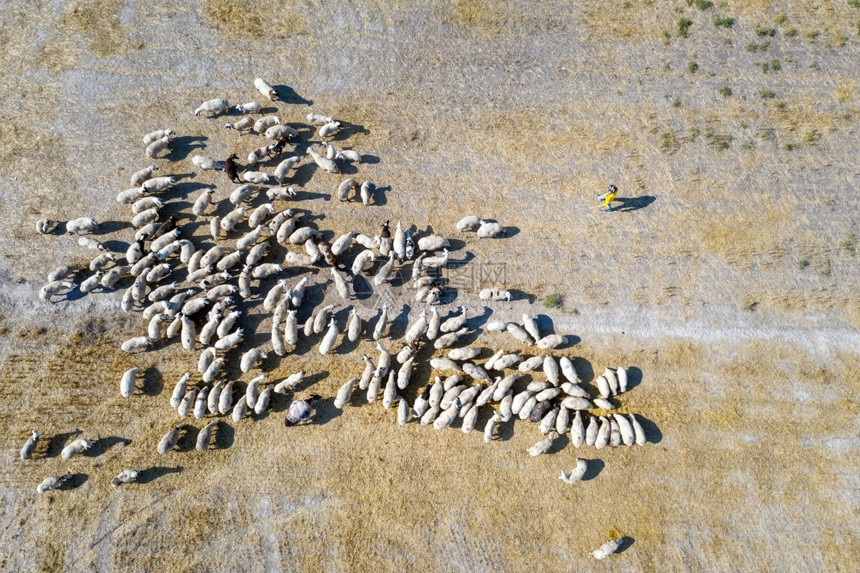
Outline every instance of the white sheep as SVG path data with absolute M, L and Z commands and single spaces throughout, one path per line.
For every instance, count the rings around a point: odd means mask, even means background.
M 192 163 L 197 166 L 204 170 L 224 170 L 225 165 L 224 162 L 218 161 L 210 157 L 202 155 L 195 155 L 192 159 Z
M 337 132 L 341 128 L 341 123 L 336 121 L 332 121 L 325 124 L 319 128 L 319 135 L 321 138 L 325 138 Z
M 61 476 L 51 476 L 46 478 L 37 486 L 36 491 L 39 493 L 43 493 L 55 489 L 73 477 L 73 474 L 69 473 Z
M 164 435 L 157 446 L 157 452 L 160 454 L 164 454 L 171 450 L 177 443 L 179 436 L 179 426 L 177 426 Z
M 264 135 L 267 138 L 277 141 L 282 139 L 285 137 L 296 138 L 300 135 L 297 130 L 288 125 L 280 124 L 269 127 L 265 130 Z
M 173 176 L 164 176 L 162 177 L 156 177 L 149 179 L 142 184 L 141 188 L 144 192 L 149 193 L 161 192 L 161 191 L 165 190 L 176 183 L 176 178 Z
M 273 102 L 278 101 L 278 97 L 277 93 L 273 87 L 263 79 L 258 77 L 254 81 L 254 86 L 262 95 L 266 97 Z
M 622 543 L 622 539 L 620 538 L 614 540 L 610 540 L 601 545 L 599 548 L 591 553 L 596 559 L 601 560 L 607 557 L 616 552 Z
M 92 217 L 83 217 L 71 220 L 66 223 L 66 231 L 71 234 L 80 234 L 89 233 L 97 229 L 98 223 Z
M 221 98 L 216 98 L 204 102 L 194 111 L 194 115 L 197 116 L 202 112 L 209 112 L 211 118 L 225 112 L 229 106 L 228 100 Z
M 285 178 L 288 172 L 295 167 L 295 166 L 300 160 L 300 156 L 292 156 L 281 161 L 276 168 L 274 172 L 274 176 L 276 180 L 281 184 Z
M 360 163 L 363 157 L 356 151 L 351 149 L 345 149 L 338 152 L 335 157 L 336 160 L 347 161 L 353 162 Z
M 20 451 L 20 457 L 23 462 L 30 458 L 37 444 L 39 438 L 42 434 L 32 430 L 32 435 L 28 439 Z
M 241 131 L 252 128 L 254 120 L 251 116 L 247 116 L 235 122 L 229 122 L 224 125 L 224 128 L 230 129 L 234 129 L 238 131 Z
M 131 186 L 140 186 L 143 182 L 152 177 L 153 172 L 157 171 L 157 166 L 153 164 L 141 170 L 136 172 L 131 176 L 130 181 Z M 147 144 L 146 140 L 143 141 Z
M 312 113 L 309 113 L 306 117 L 307 121 L 312 125 L 321 126 L 335 121 L 332 117 Z
M 504 290 L 497 287 L 480 290 L 479 297 L 482 300 L 503 301 L 511 301 L 512 296 L 510 291 Z
M 75 455 L 84 451 L 92 447 L 92 443 L 82 438 L 80 438 L 75 440 L 61 450 L 61 459 L 67 460 Z
M 319 167 L 327 172 L 336 174 L 341 171 L 335 162 L 322 155 L 312 148 L 308 148 L 308 152 L 311 156 L 318 167 Z
M 134 387 L 135 377 L 140 372 L 140 368 L 135 367 L 126 371 L 123 375 L 120 382 L 120 392 L 122 397 L 127 397 L 131 396 Z
M 154 141 L 147 146 L 145 152 L 148 157 L 154 157 L 161 152 L 168 149 L 171 140 L 170 136 L 165 136 L 161 138 Z
M 173 130 L 169 128 L 165 128 L 167 129 L 162 129 L 151 132 L 144 136 L 143 141 L 144 145 L 148 145 L 159 139 L 166 137 L 172 137 L 174 134 Z
M 139 477 L 140 471 L 131 469 L 127 469 L 122 471 L 114 477 L 111 481 L 111 487 L 117 488 L 122 484 L 135 482 Z
M 243 180 L 250 183 L 260 184 L 263 183 L 268 183 L 272 181 L 272 176 L 264 172 L 256 171 L 245 171 L 242 176 Z
M 584 476 L 587 470 L 587 462 L 583 459 L 577 458 L 575 468 L 568 473 L 565 473 L 562 469 L 559 479 L 566 483 L 571 484 L 580 481 Z
M 478 229 L 477 234 L 479 238 L 495 238 L 506 234 L 505 230 L 502 225 L 496 222 L 483 222 Z
M 37 232 L 40 234 L 49 234 L 53 232 L 58 226 L 58 222 L 53 220 L 47 219 L 38 219 L 35 226 Z
M 253 126 L 253 131 L 259 134 L 263 134 L 270 128 L 279 125 L 281 125 L 282 121 L 280 117 L 276 116 L 265 116 L 256 120 Z
M 236 105 L 235 107 L 236 111 L 240 114 L 245 114 L 259 112 L 261 108 L 261 104 L 256 101 L 252 101 L 245 103 Z

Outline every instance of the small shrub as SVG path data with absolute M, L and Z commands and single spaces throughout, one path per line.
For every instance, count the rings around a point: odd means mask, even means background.
M 775 36 L 776 32 L 775 28 L 763 27 L 756 27 L 755 30 L 756 35 L 760 37 L 771 37 Z
M 857 242 L 857 238 L 852 232 L 846 240 L 840 243 L 840 247 L 846 251 L 852 256 L 855 256 L 856 252 Z
M 742 129 L 747 129 L 749 126 L 747 122 L 745 121 L 740 121 L 739 123 L 739 127 Z
M 815 40 L 820 36 L 820 32 L 819 32 L 815 30 L 808 30 L 805 32 L 805 36 L 809 39 L 814 41 Z
M 796 28 L 792 27 L 790 28 L 784 32 L 784 36 L 787 37 L 793 37 L 797 36 L 798 32 Z
M 754 42 L 749 42 L 746 47 L 746 50 L 750 52 L 765 51 L 769 48 L 769 42 L 765 42 L 758 44 Z
M 730 134 L 718 134 L 709 129 L 705 134 L 705 136 L 711 146 L 718 150 L 725 150 L 730 148 L 733 138 Z
M 669 45 L 670 43 L 671 35 L 668 31 L 664 30 L 662 33 L 662 36 L 664 45 Z
M 776 97 L 776 93 L 772 90 L 768 89 L 761 89 L 760 91 L 759 89 L 759 94 L 762 99 L 772 99 Z
M 677 145 L 677 141 L 675 136 L 672 130 L 668 129 L 660 135 L 660 146 L 665 152 L 673 148 Z
M 714 5 L 712 1 L 708 0 L 694 0 L 694 5 L 700 10 L 705 10 L 710 8 Z
M 813 129 L 805 135 L 804 139 L 806 143 L 812 145 L 821 139 L 822 135 L 818 130 Z
M 759 303 L 749 298 L 745 298 L 741 306 L 742 310 L 746 311 L 751 312 L 755 310 Z
M 800 259 L 802 260 L 798 261 L 798 266 L 799 270 L 803 270 L 807 268 L 809 265 L 809 261 L 806 259 Z
M 828 260 L 820 274 L 825 277 L 830 277 L 832 272 L 831 265 L 830 261 Z
M 692 126 L 689 131 L 690 133 L 690 140 L 694 142 L 700 133 L 700 129 L 696 126 Z
M 719 88 L 719 93 L 724 96 L 728 97 L 732 95 L 732 91 L 730 87 L 726 86 L 722 86 L 724 87 Z
M 681 102 L 679 98 L 678 99 L 677 97 L 672 100 L 672 106 L 676 108 L 678 108 L 681 106 Z
M 788 19 L 787 15 L 784 13 L 782 13 L 775 18 L 775 23 L 779 25 L 781 25 L 785 23 Z
M 713 21 L 714 25 L 718 27 L 730 28 L 735 24 L 735 19 L 731 17 L 716 17 Z
M 698 69 L 699 67 L 697 63 L 698 62 L 692 61 L 688 63 L 688 71 L 691 73 L 695 73 Z
M 847 0 L 848 5 L 855 8 L 860 8 L 860 0 Z
M 779 60 L 777 59 L 772 59 L 769 64 L 770 70 L 773 71 L 780 71 L 781 69 L 781 64 Z
M 786 103 L 782 101 L 778 101 L 774 104 L 774 108 L 780 111 L 784 111 L 787 107 Z
M 560 306 L 562 302 L 562 298 L 560 294 L 556 293 L 550 294 L 545 296 L 543 303 L 544 307 L 548 309 L 552 309 L 556 308 Z
M 681 17 L 677 22 L 678 36 L 685 38 L 689 36 L 689 29 L 692 25 L 693 21 L 687 18 Z
M 787 143 L 784 145 L 784 149 L 787 151 L 792 151 L 797 148 L 797 144 L 793 143 Z
M 754 142 L 751 140 L 746 140 L 748 141 L 743 142 L 740 147 L 745 150 L 753 150 L 755 147 Z

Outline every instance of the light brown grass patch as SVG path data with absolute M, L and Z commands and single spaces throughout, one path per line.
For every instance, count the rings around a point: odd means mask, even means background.
M 634 39 L 643 38 L 655 38 L 660 37 L 664 30 L 673 31 L 675 24 L 675 20 L 668 4 L 662 5 L 651 0 L 636 0 L 626 2 L 623 7 L 616 4 L 610 6 L 600 1 L 592 1 L 583 3 L 584 21 L 589 31 L 589 40 L 608 39 L 621 37 Z
M 118 0 L 78 0 L 68 4 L 60 22 L 61 26 L 72 32 L 88 45 L 89 49 L 99 57 L 109 57 L 128 47 L 127 34 L 119 22 L 119 13 L 122 3 Z
M 281 39 L 294 35 L 308 34 L 311 30 L 305 18 L 294 11 L 287 9 L 275 2 L 242 2 L 227 0 L 208 0 L 203 8 L 203 12 L 213 27 L 227 35 L 243 38 L 261 38 L 264 34 Z

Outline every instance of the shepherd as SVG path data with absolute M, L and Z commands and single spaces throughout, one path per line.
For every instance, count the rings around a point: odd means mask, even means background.
M 615 184 L 610 184 L 608 187 L 607 192 L 601 195 L 596 195 L 597 199 L 603 201 L 603 204 L 601 205 L 601 209 L 607 211 L 612 211 L 611 203 L 615 200 L 618 190 Z

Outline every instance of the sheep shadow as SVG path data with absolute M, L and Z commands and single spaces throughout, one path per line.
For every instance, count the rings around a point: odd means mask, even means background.
M 43 457 L 48 458 L 55 457 L 59 455 L 68 440 L 73 437 L 81 434 L 83 430 L 77 429 L 75 431 L 58 434 L 48 440 L 48 446 Z
M 156 466 L 145 469 L 139 472 L 136 482 L 142 484 L 147 484 L 165 475 L 173 473 L 179 473 L 183 470 L 182 466 L 169 467 L 161 466 Z
M 317 168 L 316 162 L 311 161 L 309 162 L 300 164 L 293 172 L 289 182 L 291 184 L 303 187 L 310 182 Z
M 368 154 L 362 154 L 361 157 L 360 162 L 366 164 L 376 164 L 380 163 L 380 157 L 374 155 Z
M 169 147 L 170 151 L 164 158 L 173 161 L 177 161 L 186 159 L 193 149 L 204 149 L 206 145 L 207 136 L 197 136 L 181 136 L 174 138 L 171 142 Z
M 368 134 L 371 132 L 362 125 L 350 123 L 351 122 L 341 121 L 341 128 L 335 133 L 331 139 L 337 141 L 341 141 L 347 139 L 352 136 L 358 134 Z
M 592 364 L 587 360 L 581 357 L 574 357 L 572 361 L 574 368 L 582 383 L 590 383 L 596 378 Z
M 630 367 L 627 371 L 627 392 L 638 386 L 642 383 L 643 373 L 641 369 L 637 367 Z
M 302 105 L 312 106 L 313 101 L 300 96 L 291 86 L 280 84 L 272 86 L 276 93 L 279 100 L 287 104 Z
M 619 212 L 629 212 L 644 208 L 653 203 L 657 199 L 653 196 L 645 195 L 640 197 L 628 198 L 616 198 L 615 201 L 622 204 L 618 207 L 611 210 Z
M 131 439 L 119 437 L 120 436 L 109 436 L 111 437 L 100 438 L 93 443 L 91 448 L 88 449 L 85 454 L 88 457 L 97 457 L 103 454 L 112 447 L 118 444 L 122 444 L 126 446 L 132 443 Z
M 569 434 L 565 434 L 554 439 L 547 453 L 548 454 L 554 454 L 560 452 L 566 448 L 570 442 Z
M 621 543 L 615 553 L 618 554 L 622 553 L 631 547 L 635 542 L 634 538 L 628 536 L 624 536 L 619 539 L 621 539 Z
M 70 477 L 63 482 L 57 489 L 65 491 L 75 489 L 79 487 L 85 483 L 88 479 L 88 474 L 82 473 L 75 473 L 70 475 Z
M 499 441 L 508 441 L 513 437 L 514 433 L 515 420 L 517 419 L 516 416 L 512 416 L 508 422 L 499 422 L 496 428 L 496 436 Z
M 195 449 L 196 445 L 196 438 L 199 431 L 196 427 L 190 424 L 180 424 L 181 433 L 174 450 L 180 452 L 187 452 Z
M 154 368 L 149 368 L 144 374 L 143 382 L 141 386 L 141 391 L 148 396 L 157 396 L 162 392 L 164 385 L 162 372 Z
M 369 205 L 379 206 L 383 206 L 387 204 L 387 193 L 392 191 L 391 185 L 387 186 L 374 186 L 374 187 L 371 193 L 371 200 L 369 201 Z
M 635 415 L 640 424 L 644 430 L 647 442 L 655 443 L 660 443 L 663 437 L 662 433 L 655 423 L 640 415 Z
M 131 227 L 130 221 L 123 221 L 112 220 L 99 223 L 97 229 L 91 234 L 96 235 L 104 235 L 119 231 L 123 229 Z
M 227 449 L 231 447 L 235 440 L 235 431 L 233 427 L 224 420 L 218 420 L 215 430 L 214 443 L 218 449 Z
M 534 304 L 537 299 L 536 295 L 527 293 L 521 290 L 512 289 L 509 291 L 511 294 L 511 301 L 520 300 L 527 300 L 530 304 Z
M 511 238 L 520 233 L 520 228 L 515 226 L 507 226 L 503 228 L 503 234 L 499 237 L 494 237 L 498 239 Z
M 316 403 L 315 412 L 313 418 L 313 423 L 319 425 L 323 425 L 336 418 L 342 414 L 342 411 L 334 407 L 334 397 L 329 397 Z
M 595 479 L 601 472 L 605 467 L 605 462 L 599 458 L 597 459 L 587 459 L 585 460 L 587 464 L 586 471 L 581 481 L 589 481 Z

